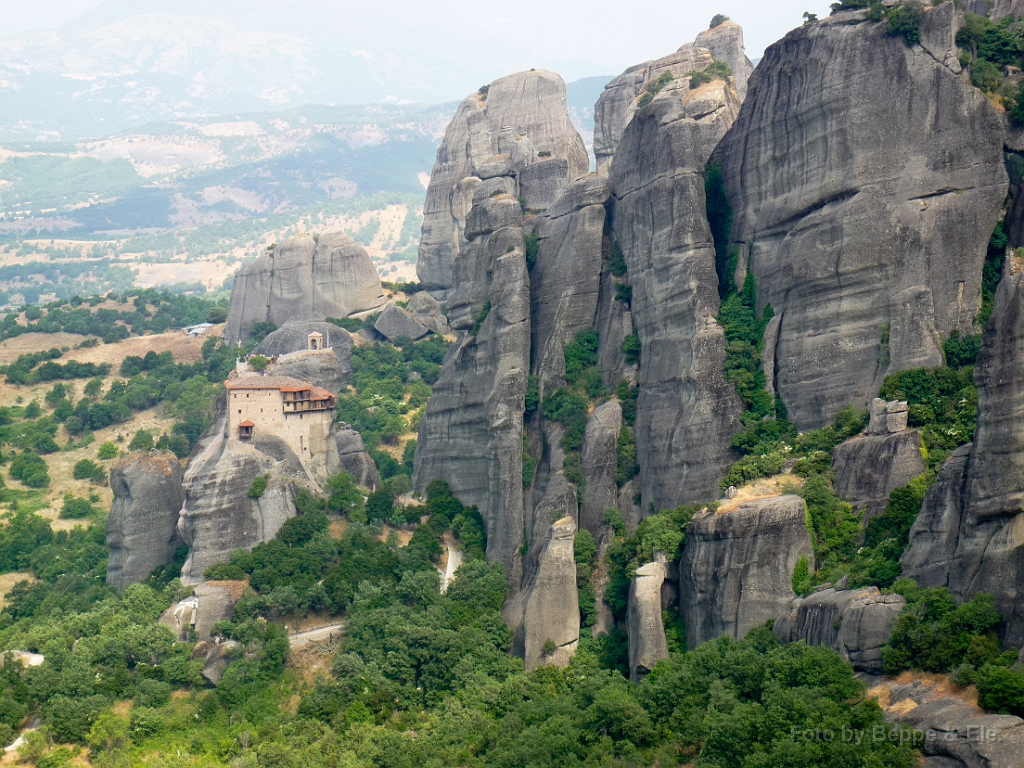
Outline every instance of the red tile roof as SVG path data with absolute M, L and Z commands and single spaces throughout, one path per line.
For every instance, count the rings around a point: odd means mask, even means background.
M 250 420 L 246 420 L 244 421 L 239 423 L 238 427 L 250 427 L 250 428 L 255 426 L 255 423 Z
M 295 391 L 303 391 L 313 388 L 310 384 L 288 376 L 277 376 L 245 375 L 235 378 L 228 379 L 225 383 L 225 387 L 230 390 L 235 389 L 273 389 Z

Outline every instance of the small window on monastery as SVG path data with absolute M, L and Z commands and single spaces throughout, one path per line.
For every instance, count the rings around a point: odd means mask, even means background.
M 246 396 L 247 400 L 249 398 L 249 394 L 247 392 Z
M 242 412 L 242 411 L 240 408 L 238 411 L 238 414 L 241 414 Z

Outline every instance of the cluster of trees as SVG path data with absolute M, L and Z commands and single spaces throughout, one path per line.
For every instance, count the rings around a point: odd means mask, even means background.
M 431 386 L 439 377 L 444 356 L 449 345 L 441 336 L 431 335 L 426 339 L 414 343 L 400 339 L 396 345 L 379 343 L 354 347 L 352 358 L 354 393 L 339 395 L 337 408 L 338 418 L 360 432 L 367 449 L 376 464 L 383 479 L 390 479 L 400 475 L 411 476 L 415 439 L 406 442 L 401 462 L 381 446 L 396 446 L 401 437 L 418 427 L 419 419 L 432 392 Z

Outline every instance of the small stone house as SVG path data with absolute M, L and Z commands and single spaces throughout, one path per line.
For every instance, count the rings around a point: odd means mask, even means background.
M 225 383 L 227 394 L 229 439 L 246 443 L 261 435 L 273 436 L 284 441 L 304 466 L 312 455 L 326 451 L 326 440 L 335 416 L 336 396 L 326 390 L 288 376 L 269 376 L 248 374 L 228 379 Z

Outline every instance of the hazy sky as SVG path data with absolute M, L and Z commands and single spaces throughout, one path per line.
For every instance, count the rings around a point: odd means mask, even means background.
M 503 23 L 522 25 L 524 35 L 542 25 L 547 33 L 558 29 L 565 57 L 609 62 L 609 75 L 624 61 L 632 63 L 664 53 L 695 36 L 715 13 L 723 12 L 744 26 L 748 56 L 756 59 L 767 46 L 801 23 L 804 10 L 824 16 L 828 13 L 828 0 L 713 0 L 709 3 L 690 0 L 556 0 L 546 5 L 543 19 L 534 15 L 509 13 L 517 6 L 507 1 L 482 0 L 474 5 L 481 17 L 488 15 L 492 6 L 494 17 Z M 103 0 L 0 0 L 0 36 L 17 35 L 58 26 L 101 4 Z M 408 3 L 422 13 L 425 7 L 436 6 L 436 13 L 442 16 L 451 11 L 449 3 L 432 0 L 398 0 L 398 4 Z M 334 0 L 338 5 L 351 4 L 353 14 L 373 13 L 374 3 L 366 0 Z M 594 43 L 603 47 L 613 45 L 616 50 L 594 51 Z M 173 11 L 174 2 L 166 2 L 167 10 Z M 458 45 L 458 40 L 448 40 L 445 45 Z

